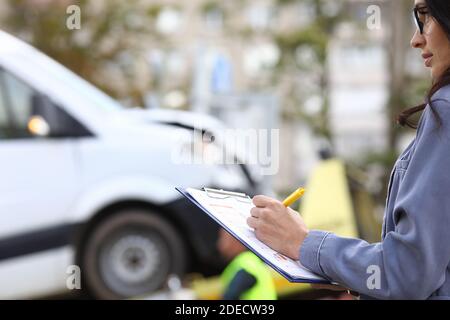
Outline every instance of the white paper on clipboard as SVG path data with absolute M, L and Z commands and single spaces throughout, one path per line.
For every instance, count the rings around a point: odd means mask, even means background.
M 215 194 L 213 189 L 209 189 L 205 188 L 205 191 L 192 188 L 188 188 L 183 191 L 188 194 L 194 200 L 198 206 L 229 232 L 256 254 L 269 265 L 285 277 L 291 282 L 320 283 L 330 283 L 327 279 L 313 273 L 301 265 L 300 261 L 295 261 L 275 251 L 257 239 L 253 230 L 248 226 L 246 221 L 250 214 L 250 210 L 254 206 L 250 198 L 244 195 L 220 190 Z M 182 190 L 178 189 L 177 190 L 184 194 Z

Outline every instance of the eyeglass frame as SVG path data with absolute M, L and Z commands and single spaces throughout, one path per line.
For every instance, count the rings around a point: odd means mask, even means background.
M 419 13 L 420 13 L 419 10 L 427 9 L 427 7 L 423 6 L 421 7 L 414 7 L 412 13 L 415 24 L 421 35 L 422 33 L 423 35 L 424 31 L 425 23 L 421 21 L 420 22 Z

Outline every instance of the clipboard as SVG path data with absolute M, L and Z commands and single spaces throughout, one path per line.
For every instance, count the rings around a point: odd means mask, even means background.
M 254 231 L 248 227 L 245 221 L 245 215 L 249 216 L 250 209 L 253 205 L 250 197 L 244 193 L 207 188 L 201 190 L 189 188 L 185 189 L 176 187 L 175 189 L 213 219 L 217 223 L 273 269 L 284 277 L 290 282 L 297 283 L 313 283 L 330 284 L 330 281 L 314 273 L 302 266 L 299 261 L 295 261 L 273 250 L 255 238 Z M 236 214 L 236 216 L 231 215 Z

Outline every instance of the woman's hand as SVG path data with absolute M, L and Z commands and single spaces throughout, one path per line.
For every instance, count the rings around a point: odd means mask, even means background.
M 309 231 L 300 215 L 295 211 L 284 206 L 280 201 L 264 196 L 254 196 L 253 201 L 255 206 L 251 211 L 251 217 L 248 218 L 247 222 L 250 227 L 254 228 L 256 237 L 261 241 L 276 251 L 281 253 L 289 257 L 294 260 L 299 260 L 299 254 L 301 246 Z

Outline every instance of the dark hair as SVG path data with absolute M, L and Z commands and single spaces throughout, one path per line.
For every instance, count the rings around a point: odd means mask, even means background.
M 408 109 L 399 114 L 396 121 L 402 126 L 407 126 L 416 129 L 418 125 L 409 119 L 412 115 L 418 112 L 423 111 L 429 103 L 431 110 L 439 123 L 440 125 L 441 120 L 435 109 L 433 108 L 431 98 L 438 90 L 445 86 L 450 84 L 450 66 L 440 77 L 434 80 L 432 86 L 428 92 L 425 101 L 425 103 Z M 450 1 L 446 0 L 425 0 L 426 5 L 430 14 L 439 24 L 447 35 L 450 41 Z

